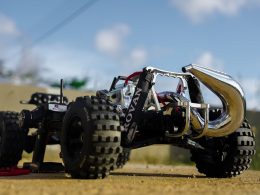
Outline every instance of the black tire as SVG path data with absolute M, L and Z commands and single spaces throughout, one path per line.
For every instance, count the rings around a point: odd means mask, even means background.
M 250 127 L 247 121 L 245 120 L 239 129 L 234 132 L 228 136 L 221 138 L 201 138 L 199 143 L 206 148 L 217 152 L 215 154 L 207 153 L 200 152 L 192 150 L 191 153 L 191 160 L 194 161 L 199 172 L 204 174 L 209 177 L 223 178 L 232 177 L 236 176 L 240 174 L 245 170 L 248 169 L 252 160 L 252 157 L 255 153 L 255 136 Z
M 19 161 L 22 157 L 23 147 L 25 134 L 23 130 L 19 127 L 18 113 L 14 112 L 0 112 L 0 167 L 9 167 L 17 165 Z
M 116 165 L 117 168 L 123 168 L 124 165 L 129 161 L 131 152 L 131 149 L 127 148 L 123 148 L 123 149 L 122 153 L 120 153 L 117 160 Z
M 113 108 L 109 103 L 109 102 L 103 99 L 95 97 L 81 97 L 76 99 L 76 101 L 70 104 L 69 108 L 64 117 L 61 138 L 61 148 L 62 156 L 66 171 L 74 178 L 81 178 L 92 179 L 103 178 L 109 175 L 110 170 L 114 168 L 119 154 L 123 151 L 120 145 L 122 128 L 119 122 L 119 116 L 115 113 Z

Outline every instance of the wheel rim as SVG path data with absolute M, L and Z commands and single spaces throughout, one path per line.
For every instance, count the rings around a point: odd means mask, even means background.
M 224 162 L 228 157 L 230 150 L 231 150 L 229 141 L 227 140 L 219 139 L 217 140 L 216 140 L 214 145 L 215 145 L 216 154 L 215 157 L 215 162 L 220 163 L 220 164 Z
M 80 118 L 78 117 L 74 117 L 70 120 L 69 125 L 69 127 L 68 132 L 66 137 L 67 141 L 66 144 L 69 156 L 72 158 L 78 157 L 81 152 L 83 146 L 84 136 L 84 130 L 82 126 L 82 122 Z

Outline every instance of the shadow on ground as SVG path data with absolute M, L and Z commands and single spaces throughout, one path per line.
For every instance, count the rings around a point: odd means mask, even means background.
M 133 172 L 135 173 L 127 172 L 113 172 L 109 175 L 118 176 L 132 176 L 149 177 L 162 177 L 179 178 L 207 178 L 204 176 L 198 175 L 194 175 L 178 174 L 174 174 L 158 173 L 145 173 L 137 172 L 139 173 Z
M 134 172 L 111 172 L 110 175 L 113 176 L 120 176 L 139 177 L 159 177 L 178 178 L 205 178 L 207 177 L 199 175 L 183 174 L 178 174 L 156 173 L 152 173 Z M 10 176 L 0 177 L 0 182 L 2 178 L 3 179 L 17 180 L 21 179 L 23 180 L 30 179 L 28 180 L 35 179 L 49 179 L 47 180 L 54 179 L 54 180 L 61 179 L 73 179 L 68 174 L 62 173 L 32 173 L 27 175 L 14 176 Z

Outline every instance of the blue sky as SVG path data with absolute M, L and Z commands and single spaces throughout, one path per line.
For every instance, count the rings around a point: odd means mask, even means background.
M 190 63 L 196 63 L 215 68 L 228 73 L 241 82 L 244 88 L 248 102 L 249 108 L 260 108 L 259 94 L 257 97 L 258 86 L 260 82 L 260 28 L 259 24 L 260 18 L 260 0 L 156 0 L 152 1 L 144 0 L 100 0 L 74 20 L 49 37 L 31 47 L 27 47 L 43 34 L 84 4 L 87 1 L 51 0 L 40 1 L 28 0 L 0 0 L 0 47 L 1 51 L 0 58 L 4 59 L 7 68 L 15 70 L 19 73 L 33 69 L 40 70 L 44 78 L 49 79 L 69 78 L 74 76 L 81 77 L 90 76 L 89 88 L 107 88 L 113 76 L 129 74 L 140 69 L 146 65 L 150 65 L 173 71 L 181 71 L 181 67 Z M 172 84 L 164 84 L 168 87 Z

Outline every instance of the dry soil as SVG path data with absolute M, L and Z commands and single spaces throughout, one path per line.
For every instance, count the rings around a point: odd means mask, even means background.
M 189 166 L 158 166 L 129 164 L 125 166 L 125 168 L 112 172 L 110 176 L 104 179 L 94 180 L 85 180 L 73 179 L 62 173 L 48 174 L 31 174 L 23 176 L 9 177 L 0 177 L 0 194 L 10 195 L 29 194 L 41 194 L 45 195 L 68 194 L 68 195 L 81 194 L 93 195 L 100 194 L 104 195 L 131 194 L 137 195 L 138 194 L 147 194 L 151 195 L 158 194 L 162 195 L 171 194 L 171 195 L 176 194 L 182 195 L 189 194 L 200 194 L 215 195 L 219 194 L 223 195 L 230 194 L 250 194 L 255 195 L 260 194 L 260 171 L 246 171 L 241 175 L 237 177 L 229 179 L 223 179 L 207 178 L 201 174 L 198 173 L 195 167 Z

